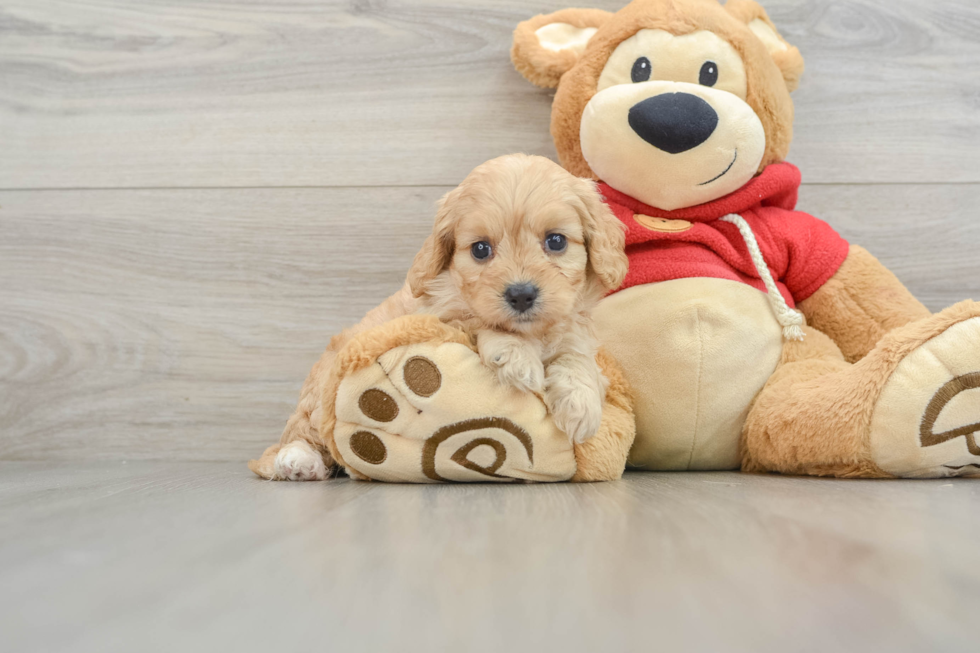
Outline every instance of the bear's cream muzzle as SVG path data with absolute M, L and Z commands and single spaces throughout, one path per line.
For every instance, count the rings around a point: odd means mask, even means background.
M 618 84 L 598 92 L 585 107 L 580 128 L 582 152 L 585 160 L 598 177 L 613 187 L 649 205 L 665 210 L 674 210 L 708 202 L 733 192 L 748 182 L 757 171 L 765 151 L 766 139 L 763 124 L 748 104 L 732 93 L 696 84 L 667 81 L 650 81 L 632 84 Z

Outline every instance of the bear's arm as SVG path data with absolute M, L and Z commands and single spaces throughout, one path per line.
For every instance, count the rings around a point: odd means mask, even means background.
M 809 297 L 798 303 L 798 307 L 805 315 L 809 325 L 821 331 L 833 339 L 849 362 L 858 361 L 871 350 L 882 336 L 893 329 L 930 315 L 929 310 L 914 297 L 898 278 L 865 249 L 859 246 L 850 245 L 847 257 L 834 275 Z

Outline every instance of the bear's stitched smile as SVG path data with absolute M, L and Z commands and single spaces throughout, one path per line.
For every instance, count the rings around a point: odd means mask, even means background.
M 700 186 L 704 186 L 716 181 L 722 177 L 730 171 L 734 165 L 736 161 L 738 156 L 738 151 L 736 147 L 733 160 L 731 162 L 725 170 L 720 174 L 708 181 L 698 184 Z

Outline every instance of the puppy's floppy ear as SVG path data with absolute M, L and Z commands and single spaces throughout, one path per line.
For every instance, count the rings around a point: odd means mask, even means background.
M 577 191 L 586 211 L 581 217 L 583 225 L 590 269 L 598 280 L 607 291 L 617 290 L 622 284 L 628 271 L 628 261 L 625 251 L 625 227 L 603 200 L 596 187 L 595 182 L 585 179 L 579 179 Z
M 454 254 L 455 246 L 455 230 L 457 218 L 454 206 L 460 192 L 458 188 L 443 196 L 437 204 L 437 211 L 431 235 L 427 237 L 415 258 L 407 276 L 407 281 L 414 297 L 418 298 L 425 294 L 429 282 L 447 268 Z
M 557 88 L 561 76 L 575 65 L 581 56 L 589 40 L 599 27 L 612 17 L 611 13 L 602 10 L 573 8 L 535 17 L 520 23 L 514 31 L 511 58 L 515 67 L 528 81 L 545 88 Z
M 781 72 L 790 92 L 796 90 L 804 70 L 804 60 L 798 49 L 790 44 L 781 36 L 763 8 L 753 0 L 728 0 L 725 9 L 736 18 L 745 23 L 766 47 Z

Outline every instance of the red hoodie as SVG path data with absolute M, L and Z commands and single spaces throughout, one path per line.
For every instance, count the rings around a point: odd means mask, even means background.
M 664 211 L 644 204 L 600 183 L 599 190 L 615 214 L 627 226 L 626 249 L 629 260 L 629 271 L 621 290 L 637 285 L 682 278 L 707 277 L 740 281 L 765 292 L 765 288 L 751 259 L 745 243 L 736 226 L 718 219 L 732 213 L 741 215 L 749 224 L 779 290 L 791 307 L 810 296 L 834 275 L 848 254 L 849 246 L 829 225 L 805 213 L 794 210 L 801 178 L 799 170 L 791 164 L 783 162 L 771 165 L 740 189 L 713 202 L 673 211 Z

